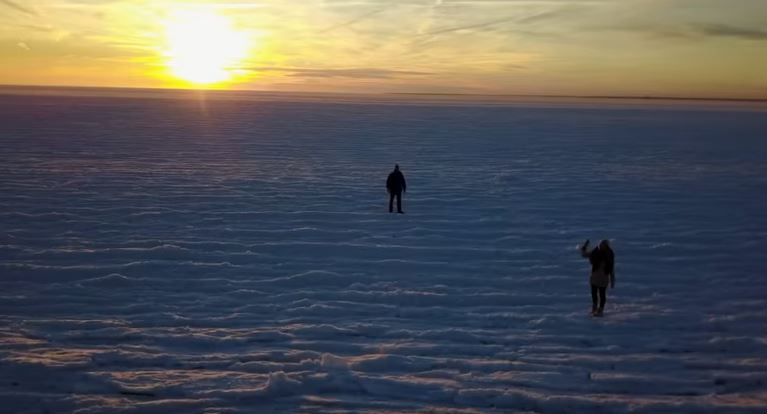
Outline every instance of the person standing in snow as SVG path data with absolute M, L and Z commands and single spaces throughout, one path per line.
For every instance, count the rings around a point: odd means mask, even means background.
M 609 244 L 609 240 L 602 240 L 598 246 L 592 250 L 588 250 L 589 239 L 580 248 L 582 257 L 589 259 L 592 267 L 590 277 L 592 301 L 592 316 L 602 317 L 606 299 L 606 292 L 608 285 L 614 289 L 615 285 L 614 253 Z
M 406 191 L 406 181 L 402 173 L 399 168 L 399 165 L 395 165 L 394 170 L 389 175 L 386 182 L 386 187 L 390 196 L 389 201 L 389 212 L 393 213 L 393 203 L 395 196 L 397 200 L 397 213 L 403 214 L 401 198 L 402 198 L 402 193 Z

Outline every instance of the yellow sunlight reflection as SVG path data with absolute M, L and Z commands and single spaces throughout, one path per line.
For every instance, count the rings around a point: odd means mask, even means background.
M 235 29 L 229 19 L 210 10 L 197 9 L 173 12 L 165 24 L 165 48 L 164 53 L 165 63 L 171 75 L 178 79 L 199 85 L 209 85 L 233 80 L 236 75 L 242 72 L 239 68 L 249 56 L 252 47 L 250 39 L 247 33 Z

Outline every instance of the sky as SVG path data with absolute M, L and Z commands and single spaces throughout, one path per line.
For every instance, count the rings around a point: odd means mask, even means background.
M 711 97 L 718 98 L 767 98 L 767 0 L 228 0 L 224 1 L 128 0 L 0 0 L 0 84 L 132 87 L 249 89 L 275 91 L 506 94 Z

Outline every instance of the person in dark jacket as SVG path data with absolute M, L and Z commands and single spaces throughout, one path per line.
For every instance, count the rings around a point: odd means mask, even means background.
M 402 173 L 399 168 L 399 165 L 395 165 L 394 171 L 391 172 L 387 178 L 386 185 L 387 190 L 390 196 L 389 203 L 389 212 L 393 213 L 393 203 L 395 196 L 397 200 L 397 212 L 401 214 L 403 213 L 401 200 L 403 192 L 406 192 L 406 181 Z
M 609 244 L 609 240 L 602 240 L 598 246 L 592 250 L 588 251 L 589 239 L 581 247 L 581 254 L 584 258 L 588 258 L 592 266 L 590 278 L 592 301 L 592 316 L 602 317 L 606 300 L 606 292 L 608 284 L 613 290 L 615 286 L 614 253 Z

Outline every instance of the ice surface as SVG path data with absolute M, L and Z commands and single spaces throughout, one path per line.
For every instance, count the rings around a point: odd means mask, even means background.
M 633 107 L 416 105 L 87 97 L 1 96 L 0 113 L 0 413 L 350 412 L 723 413 L 764 413 L 767 397 L 767 286 L 764 246 L 767 236 L 767 115 L 759 111 Z M 617 289 L 609 292 L 605 319 L 589 318 L 588 266 L 574 248 L 584 239 L 612 238 L 617 256 Z M 404 215 L 388 215 L 384 181 L 396 161 L 408 178 Z

